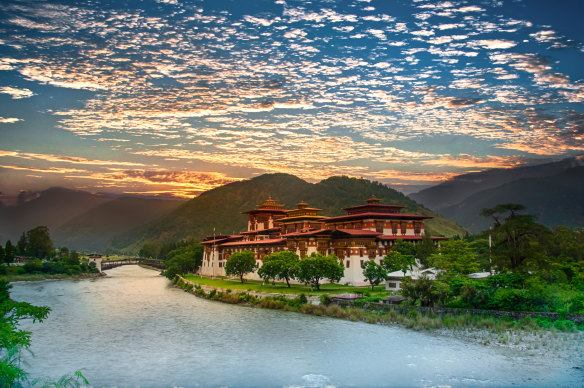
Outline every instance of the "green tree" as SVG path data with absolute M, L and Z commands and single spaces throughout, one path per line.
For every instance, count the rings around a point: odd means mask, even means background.
M 440 269 L 456 274 L 467 274 L 475 272 L 479 270 L 479 266 L 477 258 L 473 251 L 470 247 L 468 242 L 463 240 L 449 240 L 441 243 L 441 246 L 439 252 L 432 255 L 427 259 L 432 263 L 432 265 Z
M 236 252 L 231 255 L 227 261 L 225 267 L 225 271 L 227 275 L 235 275 L 239 276 L 242 283 L 244 282 L 243 276 L 247 273 L 253 272 L 257 266 L 255 260 L 253 251 L 245 251 L 243 252 Z
M 39 226 L 35 228 L 30 230 L 26 234 L 27 245 L 26 250 L 28 256 L 38 258 L 40 259 L 52 257 L 54 254 L 54 247 L 52 241 L 50 237 L 49 230 L 46 226 Z
M 545 261 L 544 251 L 540 240 L 550 233 L 544 226 L 538 224 L 534 221 L 535 217 L 531 215 L 519 214 L 519 212 L 525 210 L 525 206 L 518 204 L 502 204 L 489 209 L 483 209 L 481 215 L 490 217 L 494 220 L 494 225 L 492 230 L 493 252 L 493 256 L 500 270 L 508 269 L 512 271 L 520 271 L 524 272 L 530 269 L 527 264 L 538 265 Z
M 66 257 L 65 260 L 65 264 L 71 266 L 80 264 L 80 258 L 78 253 L 76 250 L 72 250 Z
M 191 245 L 181 247 L 169 252 L 165 265 L 166 269 L 164 275 L 170 279 L 173 279 L 176 275 L 181 274 L 196 272 L 202 263 L 203 251 L 203 247 L 199 244 L 193 244 Z
M 5 250 L 3 246 L 1 244 L 0 246 L 0 264 L 5 262 Z
M 418 280 L 413 280 L 407 276 L 402 282 L 402 287 L 401 294 L 411 300 L 412 303 L 416 303 L 419 300 L 422 307 L 433 307 L 438 301 L 445 300 L 448 294 L 449 287 L 446 283 L 439 281 L 431 280 L 424 274 Z
M 145 243 L 144 243 L 142 247 L 139 252 L 140 257 L 148 258 L 153 259 L 159 259 L 161 256 L 161 251 L 163 247 L 162 243 L 161 243 L 157 241 L 149 241 Z
M 330 280 L 330 282 L 338 282 L 344 275 L 344 269 L 343 265 L 339 263 L 338 258 L 334 255 L 325 256 L 315 253 L 299 261 L 297 277 L 300 281 L 306 284 L 310 284 L 319 291 L 320 289 L 320 280 L 326 278 Z
M 392 272 L 400 270 L 405 274 L 406 274 L 408 270 L 413 270 L 413 266 L 415 263 L 415 259 L 413 255 L 400 253 L 397 249 L 392 249 L 384 258 L 382 262 L 383 267 L 388 271 L 386 272 Z
M 299 259 L 298 255 L 290 251 L 279 251 L 271 254 L 265 257 L 263 264 L 258 270 L 258 275 L 266 281 L 277 278 L 280 280 L 285 280 L 289 288 L 290 286 L 290 280 L 296 277 L 298 271 Z
M 0 357 L 0 384 L 4 387 L 10 387 L 26 383 L 26 372 L 22 369 L 20 359 L 21 351 L 30 347 L 30 332 L 24 331 L 18 328 L 19 321 L 32 318 L 33 322 L 42 321 L 48 316 L 50 309 L 46 307 L 35 306 L 25 302 L 15 302 L 10 299 L 9 290 L 11 286 L 4 280 L 0 280 Z
M 7 240 L 4 250 L 4 261 L 7 263 L 11 263 L 14 261 L 15 255 L 15 248 L 12 244 L 10 240 Z
M 435 253 L 437 249 L 433 241 L 428 234 L 424 234 L 422 239 L 419 243 L 415 245 L 415 254 L 418 259 L 424 266 L 428 266 L 428 259 L 431 255 Z
M 70 253 L 69 247 L 63 246 L 59 249 L 59 258 L 61 261 L 65 261 L 68 257 Z
M 362 267 L 363 269 L 363 274 L 365 278 L 369 281 L 372 289 L 373 290 L 375 286 L 379 284 L 383 281 L 387 279 L 387 270 L 382 266 L 378 264 L 373 260 L 369 260 L 364 263 Z
M 25 233 L 23 232 L 16 245 L 17 251 L 18 254 L 23 256 L 26 255 L 27 241 L 27 239 Z

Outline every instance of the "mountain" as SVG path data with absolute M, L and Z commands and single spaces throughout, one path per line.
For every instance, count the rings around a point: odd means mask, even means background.
M 577 157 L 563 160 L 558 162 L 522 167 L 506 169 L 492 169 L 480 172 L 460 175 L 450 180 L 437 185 L 414 194 L 410 194 L 409 197 L 429 208 L 439 213 L 443 209 L 460 203 L 471 196 L 481 191 L 490 189 L 525 178 L 540 178 L 557 175 L 567 170 L 575 167 L 584 165 L 584 157 Z
M 102 252 L 107 249 L 112 240 L 119 235 L 126 233 L 168 214 L 182 204 L 184 201 L 140 198 L 132 197 L 121 197 L 100 204 L 67 222 L 56 229 L 52 235 L 56 245 L 69 247 L 71 249 Z
M 520 179 L 491 189 L 483 190 L 470 196 L 458 204 L 440 209 L 440 214 L 462 225 L 474 233 L 487 229 L 491 224 L 491 219 L 479 216 L 482 209 L 493 207 L 498 204 L 509 203 L 519 203 L 525 205 L 527 213 L 536 215 L 538 223 L 548 226 L 563 225 L 577 227 L 584 227 L 584 167 L 573 167 L 552 176 Z
M 306 201 L 310 206 L 322 209 L 320 215 L 331 216 L 346 214 L 341 208 L 361 204 L 373 194 L 387 204 L 397 204 L 406 206 L 405 211 L 427 215 L 434 215 L 431 211 L 421 206 L 401 193 L 377 182 L 347 177 L 332 177 L 315 184 L 309 183 L 297 177 L 286 174 L 266 174 L 248 180 L 231 183 L 208 191 L 180 206 L 167 216 L 140 229 L 127 234 L 114 242 L 114 246 L 128 252 L 136 252 L 145 241 L 171 241 L 190 238 L 198 240 L 213 233 L 213 227 L 217 234 L 229 234 L 247 229 L 247 217 L 239 213 L 254 208 L 270 196 L 289 209 L 296 208 L 296 204 L 301 201 Z M 452 222 L 440 217 L 427 221 L 428 229 L 434 234 L 440 234 L 449 236 L 465 233 L 464 229 Z
M 56 229 L 69 220 L 104 202 L 111 200 L 111 198 L 102 194 L 93 194 L 83 191 L 74 190 L 58 187 L 53 187 L 41 192 L 33 199 L 15 206 L 7 206 L 3 208 L 0 220 L 0 241 L 4 242 L 9 239 L 14 243 L 19 238 L 21 234 L 37 226 L 42 225 L 49 227 L 51 231 Z

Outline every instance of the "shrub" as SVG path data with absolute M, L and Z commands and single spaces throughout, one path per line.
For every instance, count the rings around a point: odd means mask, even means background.
M 320 300 L 321 304 L 325 305 L 326 306 L 330 305 L 332 303 L 332 299 L 330 295 L 328 294 L 323 294 L 320 296 Z

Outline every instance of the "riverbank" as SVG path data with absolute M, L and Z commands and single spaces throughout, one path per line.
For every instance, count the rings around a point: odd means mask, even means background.
M 473 315 L 463 312 L 459 314 L 451 313 L 440 315 L 430 311 L 408 310 L 392 306 L 377 305 L 373 308 L 366 308 L 369 304 L 365 308 L 351 307 L 342 307 L 331 302 L 330 297 L 323 295 L 317 298 L 303 294 L 297 295 L 264 294 L 256 292 L 234 292 L 230 289 L 220 289 L 205 285 L 200 285 L 182 277 L 178 276 L 174 280 L 175 286 L 202 298 L 233 304 L 240 304 L 249 306 L 284 310 L 348 320 L 387 325 L 396 324 L 410 329 L 439 331 L 466 332 L 465 336 L 469 336 L 476 340 L 475 336 L 480 332 L 481 342 L 487 344 L 493 342 L 504 344 L 512 343 L 518 346 L 524 336 L 532 337 L 545 332 L 550 333 L 553 338 L 554 333 L 570 333 L 578 337 L 581 343 L 584 338 L 584 324 L 578 325 L 571 321 L 562 319 L 554 320 L 547 318 L 526 316 L 521 319 L 513 319 L 509 317 L 496 317 L 485 311 L 485 315 Z M 533 338 L 529 342 L 535 350 L 538 346 L 538 341 Z
M 35 281 L 53 279 L 77 279 L 96 278 L 104 276 L 108 276 L 104 273 L 91 273 L 69 274 L 46 274 L 26 274 L 0 275 L 0 280 L 4 280 L 8 282 L 29 281 Z

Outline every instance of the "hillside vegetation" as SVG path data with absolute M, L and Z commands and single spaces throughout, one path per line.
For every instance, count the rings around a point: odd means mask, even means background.
M 213 227 L 216 234 L 231 234 L 247 229 L 247 217 L 239 213 L 254 208 L 270 196 L 289 209 L 296 208 L 296 204 L 301 201 L 307 202 L 310 206 L 322 209 L 320 215 L 331 216 L 346 214 L 341 208 L 362 204 L 365 200 L 373 195 L 383 200 L 383 204 L 395 204 L 405 206 L 405 212 L 435 216 L 432 212 L 399 192 L 377 182 L 347 177 L 332 177 L 315 184 L 309 183 L 297 177 L 286 174 L 265 174 L 249 180 L 236 182 L 210 190 L 183 204 L 166 217 L 145 227 L 126 235 L 114 242 L 115 247 L 127 252 L 137 252 L 145 241 L 159 241 L 164 242 L 185 239 L 199 240 L 213 233 Z M 465 230 L 453 222 L 440 217 L 427 221 L 427 226 L 432 234 L 449 236 L 464 234 Z

